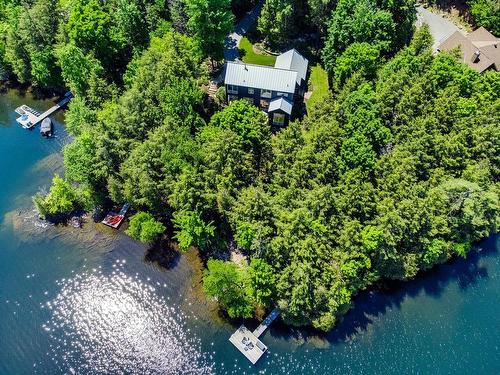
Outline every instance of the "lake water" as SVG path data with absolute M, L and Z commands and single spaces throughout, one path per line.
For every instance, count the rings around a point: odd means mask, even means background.
M 24 103 L 40 111 L 51 106 L 51 101 L 35 101 L 11 91 L 0 98 L 0 375 L 77 373 L 82 374 L 125 373 L 156 374 L 500 374 L 500 236 L 493 236 L 483 242 L 466 260 L 460 259 L 438 267 L 415 280 L 389 291 L 365 293 L 356 298 L 356 306 L 329 335 L 323 336 L 296 329 L 289 329 L 276 322 L 261 338 L 270 350 L 256 366 L 252 366 L 227 340 L 237 326 L 219 319 L 212 303 L 204 300 L 199 289 L 200 262 L 193 253 L 176 258 L 167 270 L 145 259 L 145 248 L 117 231 L 89 224 L 82 229 L 45 226 L 35 220 L 30 197 L 41 188 L 49 186 L 53 173 L 62 173 L 61 148 L 70 140 L 64 131 L 62 113 L 56 117 L 56 137 L 48 140 L 41 138 L 38 129 L 28 132 L 15 123 L 14 107 Z M 252 330 L 256 322 L 246 322 Z

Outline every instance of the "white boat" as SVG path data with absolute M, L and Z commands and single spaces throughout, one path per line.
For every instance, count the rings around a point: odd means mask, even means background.
M 52 134 L 52 121 L 48 117 L 44 119 L 41 124 L 40 131 L 41 135 L 45 137 L 50 137 Z

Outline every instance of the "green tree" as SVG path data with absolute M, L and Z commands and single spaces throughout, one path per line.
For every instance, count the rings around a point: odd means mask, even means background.
M 362 43 L 354 43 L 348 46 L 346 50 L 339 57 L 336 61 L 333 73 L 334 81 L 337 89 L 341 89 L 347 79 L 351 77 L 354 72 L 360 72 L 363 77 L 369 79 L 373 79 L 375 76 L 377 67 L 380 62 L 380 52 L 378 46 L 364 42 Z
M 395 23 L 390 12 L 379 8 L 370 0 L 340 0 L 337 5 L 333 13 L 329 22 L 327 39 L 322 53 L 322 57 L 324 64 L 328 71 L 333 72 L 336 63 L 336 59 L 344 52 L 349 45 L 355 42 L 367 42 L 373 45 L 377 45 L 381 52 L 386 53 L 393 50 L 394 46 Z
M 473 18 L 475 23 L 479 26 L 484 27 L 496 36 L 500 35 L 500 5 L 497 1 L 493 0 L 468 0 L 467 3 L 470 9 L 470 12 Z
M 275 287 L 276 279 L 275 270 L 263 260 L 258 258 L 255 258 L 250 261 L 249 273 L 251 289 L 253 292 L 253 298 L 255 302 L 264 306 L 269 306 L 272 298 L 275 294 Z
M 231 262 L 226 262 L 219 260 L 210 259 L 207 263 L 207 268 L 204 273 L 203 282 L 203 287 L 207 295 L 216 299 L 220 306 L 223 307 L 231 318 L 241 317 L 246 318 L 251 317 L 253 312 L 252 293 L 245 270 L 240 268 L 235 264 Z
M 307 0 L 308 10 L 308 15 L 309 17 L 308 24 L 316 27 L 323 36 L 326 32 L 327 21 L 331 13 L 335 6 L 337 1 L 333 0 Z
M 433 38 L 431 34 L 430 29 L 428 24 L 424 23 L 422 26 L 417 29 L 415 33 L 411 42 L 410 46 L 414 51 L 418 55 L 430 50 L 432 46 L 433 42 Z
M 125 41 L 112 22 L 108 5 L 97 0 L 75 0 L 71 5 L 70 12 L 66 26 L 66 31 L 69 38 L 76 46 L 82 50 L 84 54 L 93 53 L 99 61 L 111 71 L 113 62 L 116 68 L 116 59 L 112 59 L 125 47 Z
M 186 10 L 189 20 L 187 25 L 189 30 L 193 37 L 199 45 L 200 49 L 206 57 L 210 57 L 212 61 L 223 59 L 224 40 L 232 28 L 234 17 L 231 11 L 230 4 L 230 0 L 186 0 Z
M 234 235 L 236 241 L 239 246 L 253 254 L 260 256 L 265 253 L 268 246 L 271 235 L 275 229 L 273 225 L 274 214 L 273 203 L 269 194 L 263 190 L 262 186 L 250 186 L 241 190 L 233 207 L 230 214 L 230 221 L 233 227 Z
M 70 213 L 79 207 L 81 207 L 84 202 L 78 190 L 65 180 L 56 174 L 53 179 L 51 187 L 47 195 L 39 193 L 33 199 L 36 207 L 40 215 L 45 218 L 51 216 L 55 216 L 59 214 L 66 215 Z
M 258 30 L 262 33 L 267 44 L 279 45 L 290 39 L 296 28 L 296 18 L 294 6 L 296 0 L 266 0 L 261 11 L 258 21 Z
M 411 40 L 413 36 L 414 26 L 416 19 L 416 9 L 414 0 L 377 0 L 378 7 L 391 13 L 395 24 L 395 34 L 392 36 L 393 40 L 394 50 L 398 50 L 407 45 Z
M 83 131 L 88 130 L 95 126 L 97 123 L 97 118 L 96 111 L 89 107 L 84 98 L 80 96 L 75 96 L 68 105 L 69 110 L 65 114 L 65 121 L 66 129 L 72 136 L 76 136 L 80 135 Z
M 215 113 L 210 120 L 210 126 L 231 130 L 239 136 L 245 146 L 245 151 L 251 151 L 255 157 L 256 168 L 258 169 L 269 151 L 270 128 L 269 128 L 267 116 L 256 107 L 250 104 L 245 100 L 233 101 L 225 108 L 220 112 Z
M 179 242 L 179 246 L 182 251 L 188 250 L 190 246 L 195 246 L 203 250 L 214 240 L 215 228 L 212 222 L 206 223 L 202 218 L 200 212 L 178 211 L 174 213 L 172 221 L 176 228 L 176 233 L 173 237 Z
M 75 141 L 64 148 L 64 161 L 66 177 L 69 181 L 84 184 L 96 192 L 104 183 L 106 175 L 106 170 L 103 166 L 100 160 L 100 152 L 98 142 L 98 138 L 93 130 L 88 129 L 83 131 Z
M 85 97 L 87 94 L 91 85 L 92 80 L 95 80 L 102 76 L 104 70 L 99 61 L 93 57 L 91 53 L 85 54 L 82 49 L 71 43 L 60 46 L 56 50 L 56 55 L 63 79 L 75 96 L 80 96 Z
M 148 213 L 144 212 L 138 212 L 130 218 L 129 226 L 126 231 L 128 235 L 135 239 L 145 243 L 151 243 L 155 241 L 166 229 L 164 225 L 160 222 L 156 221 L 152 215 Z
M 168 3 L 170 13 L 170 17 L 172 21 L 173 26 L 175 30 L 182 33 L 186 33 L 188 30 L 188 16 L 186 13 L 186 2 L 183 0 L 170 0 Z
M 179 175 L 183 173 L 184 169 L 188 168 L 196 154 L 196 144 L 185 128 L 171 129 L 175 126 L 178 126 L 176 122 L 166 122 L 164 125 L 154 130 L 144 142 L 135 147 L 126 160 L 121 164 L 120 175 L 123 179 L 122 190 L 126 200 L 138 206 L 146 207 L 152 212 L 163 213 L 171 203 L 169 198 L 173 191 L 174 185 Z
M 8 7 L 7 13 L 8 19 L 6 24 L 7 28 L 5 43 L 5 59 L 11 66 L 14 73 L 20 82 L 26 82 L 30 81 L 43 87 L 47 87 L 58 83 L 58 73 L 53 52 L 53 47 L 58 24 L 52 15 L 58 12 L 57 3 L 43 0 L 38 0 L 31 7 L 25 6 L 16 6 Z

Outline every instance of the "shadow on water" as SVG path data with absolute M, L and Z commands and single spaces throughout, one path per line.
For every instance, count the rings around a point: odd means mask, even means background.
M 468 254 L 467 258 L 455 258 L 447 263 L 439 265 L 428 271 L 419 274 L 416 279 L 408 282 L 394 281 L 384 283 L 375 290 L 361 292 L 354 300 L 354 306 L 330 332 L 326 334 L 310 329 L 298 329 L 288 328 L 282 323 L 276 324 L 270 332 L 273 337 L 283 339 L 292 339 L 303 341 L 308 339 L 319 338 L 325 340 L 330 344 L 334 344 L 351 341 L 357 335 L 364 332 L 379 318 L 391 310 L 400 309 L 404 301 L 408 298 L 413 298 L 423 294 L 437 299 L 441 297 L 447 286 L 456 282 L 461 292 L 465 291 L 482 279 L 488 278 L 488 269 L 480 263 L 485 257 L 498 256 L 498 246 L 494 243 L 499 240 L 499 235 L 493 235 L 479 244 Z
M 151 247 L 147 249 L 144 257 L 145 261 L 156 263 L 167 270 L 175 268 L 179 262 L 180 258 L 180 254 L 175 247 L 173 243 L 165 239 L 163 239 L 156 243 Z

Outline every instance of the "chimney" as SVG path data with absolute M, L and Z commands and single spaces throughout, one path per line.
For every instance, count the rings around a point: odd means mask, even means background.
M 480 54 L 482 53 L 478 50 L 476 50 L 473 54 L 471 60 L 473 63 L 477 63 L 479 60 Z

